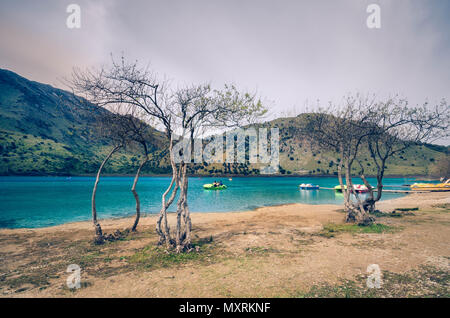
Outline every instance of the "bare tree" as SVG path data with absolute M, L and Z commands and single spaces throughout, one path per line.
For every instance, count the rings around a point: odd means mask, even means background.
M 344 197 L 344 206 L 347 213 L 346 221 L 367 225 L 372 223 L 375 219 L 369 214 L 375 210 L 375 203 L 382 198 L 383 181 L 387 161 L 399 152 L 411 146 L 448 135 L 449 112 L 447 103 L 443 100 L 438 106 L 431 107 L 426 103 L 421 107 L 410 107 L 407 101 L 399 98 L 391 98 L 384 102 L 375 102 L 373 98 L 362 97 L 357 95 L 346 97 L 344 105 L 340 106 L 331 105 L 325 109 L 320 108 L 315 112 L 308 114 L 301 130 L 302 134 L 308 136 L 313 146 L 316 146 L 336 152 L 338 157 L 338 178 Z M 366 148 L 377 169 L 376 197 L 374 193 L 374 189 L 366 179 L 361 152 L 362 148 Z M 370 192 L 368 197 L 363 200 L 354 189 L 352 179 L 352 168 L 356 162 L 360 168 L 359 176 Z M 343 183 L 344 176 L 346 185 Z
M 357 160 L 361 170 L 359 174 L 364 183 L 369 190 L 369 194 L 367 198 L 363 203 L 364 210 L 371 214 L 375 208 L 375 203 L 381 199 L 383 190 L 383 180 L 387 163 L 390 158 L 412 146 L 419 145 L 425 142 L 431 142 L 439 138 L 445 137 L 449 135 L 448 129 L 450 120 L 450 115 L 446 101 L 442 100 L 438 105 L 432 106 L 425 102 L 422 106 L 410 107 L 406 99 L 401 99 L 397 97 L 393 97 L 384 102 L 380 102 L 372 106 L 370 110 L 366 110 L 370 113 L 367 130 L 371 132 L 364 140 L 365 144 L 368 149 L 372 161 L 376 167 L 376 178 L 377 182 L 376 189 L 376 197 L 374 194 L 374 187 L 372 187 L 365 176 L 364 167 L 361 160 Z
M 165 243 L 169 248 L 175 248 L 177 252 L 191 250 L 191 239 L 190 234 L 192 225 L 187 200 L 188 182 L 186 161 L 175 162 L 174 143 L 178 136 L 192 145 L 195 139 L 205 127 L 227 127 L 238 122 L 251 121 L 263 115 L 266 111 L 254 94 L 241 93 L 233 86 L 226 86 L 223 91 L 212 90 L 209 85 L 200 85 L 179 89 L 168 89 L 165 83 L 158 83 L 155 76 L 146 68 L 140 68 L 137 63 L 127 63 L 123 57 L 118 64 L 113 60 L 111 67 L 98 70 L 74 70 L 73 83 L 79 93 L 83 94 L 92 103 L 105 107 L 118 107 L 122 109 L 137 109 L 146 116 L 147 123 L 153 120 L 164 130 L 168 141 L 169 157 L 172 169 L 172 179 L 167 189 L 162 195 L 162 205 L 156 224 L 156 231 L 160 237 L 159 244 Z M 173 238 L 169 225 L 167 214 L 167 210 L 174 201 L 179 190 L 180 194 L 177 203 L 177 217 L 175 233 Z
M 337 106 L 330 103 L 327 108 L 320 108 L 316 111 L 308 114 L 305 118 L 306 120 L 299 129 L 301 134 L 308 137 L 313 147 L 317 147 L 321 149 L 330 150 L 336 153 L 338 165 L 338 178 L 344 197 L 344 206 L 347 213 L 347 221 L 350 221 L 353 216 L 360 222 L 371 222 L 370 217 L 363 212 L 362 205 L 362 201 L 358 194 L 353 190 L 352 171 L 352 167 L 357 157 L 364 139 L 371 133 L 366 128 L 371 114 L 365 111 L 370 108 L 374 103 L 373 99 L 357 95 L 345 97 L 344 106 Z
M 130 137 L 129 131 L 123 123 L 124 119 L 122 116 L 108 112 L 101 111 L 96 113 L 97 122 L 101 138 L 105 138 L 112 144 L 111 149 L 102 162 L 97 172 L 92 194 L 91 205 L 93 225 L 94 225 L 95 233 L 94 241 L 97 245 L 103 243 L 104 239 L 104 235 L 100 224 L 97 219 L 96 196 L 98 185 L 102 171 L 105 165 L 110 159 L 114 153 L 115 153 L 120 149 L 125 147 Z
M 139 118 L 146 123 L 160 124 L 160 126 L 164 131 L 169 142 L 169 149 L 170 153 L 173 143 L 172 114 L 168 111 L 165 99 L 165 94 L 164 83 L 158 83 L 154 74 L 146 68 L 142 68 L 138 66 L 137 62 L 131 63 L 126 62 L 123 55 L 118 63 L 113 58 L 111 67 L 103 67 L 97 70 L 86 70 L 74 69 L 72 84 L 77 92 L 93 103 L 102 107 L 109 108 L 119 109 L 122 114 L 131 114 L 133 116 L 139 113 Z M 162 196 L 162 208 L 157 221 L 157 231 L 160 237 L 169 237 L 167 229 L 166 235 L 162 235 L 161 225 L 161 221 L 166 214 L 164 213 L 172 203 L 176 195 L 178 188 L 175 175 L 173 175 L 170 185 Z M 140 202 L 135 189 L 140 173 L 139 167 L 132 188 L 136 203 L 136 220 L 138 221 L 140 213 Z M 174 193 L 168 201 L 164 200 L 171 188 Z M 146 148 L 144 147 L 145 158 L 149 157 Z M 176 170 L 171 159 L 172 170 L 175 174 Z M 168 223 L 165 219 L 164 226 L 168 229 Z M 141 163 L 142 167 L 148 160 L 148 159 Z M 140 144 L 144 145 L 141 138 Z M 171 187 L 175 184 L 175 188 Z
M 239 92 L 234 85 L 226 85 L 223 90 L 212 90 L 210 86 L 204 84 L 176 90 L 170 97 L 169 109 L 173 119 L 174 126 L 178 129 L 181 140 L 186 146 L 181 148 L 179 154 L 172 149 L 171 159 L 173 162 L 176 155 L 180 155 L 181 161 L 171 163 L 176 170 L 174 174 L 175 189 L 179 188 L 180 194 L 177 204 L 175 238 L 171 239 L 169 230 L 166 225 L 164 231 L 158 230 L 169 235 L 161 240 L 169 243 L 179 252 L 192 250 L 191 237 L 192 226 L 187 196 L 188 188 L 187 166 L 191 163 L 192 152 L 194 148 L 195 139 L 201 137 L 207 129 L 221 129 L 251 123 L 265 114 L 266 110 L 259 99 L 253 94 Z M 167 220 L 167 212 L 164 211 L 163 219 Z M 172 195 L 168 203 L 173 201 Z
M 141 206 L 138 193 L 136 189 L 142 169 L 149 160 L 149 147 L 154 138 L 152 128 L 145 122 L 139 118 L 139 112 L 132 104 L 130 110 L 126 111 L 127 115 L 123 115 L 122 125 L 124 125 L 123 129 L 129 132 L 129 136 L 131 148 L 135 148 L 134 143 L 143 155 L 143 158 L 139 164 L 134 178 L 131 190 L 135 199 L 136 205 L 136 214 L 134 222 L 131 228 L 132 233 L 136 231 L 139 221 L 141 213 Z

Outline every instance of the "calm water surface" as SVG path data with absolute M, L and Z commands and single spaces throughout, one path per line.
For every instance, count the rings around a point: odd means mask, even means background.
M 0 228 L 30 228 L 51 226 L 69 222 L 89 220 L 91 215 L 90 206 L 91 193 L 95 177 L 0 177 Z M 226 178 L 221 178 L 222 182 L 227 185 L 228 189 L 220 191 L 213 191 L 203 190 L 202 185 L 220 179 L 208 177 L 191 177 L 189 181 L 189 188 L 188 195 L 191 212 L 219 212 L 251 210 L 258 207 L 289 203 L 302 203 L 317 204 L 340 203 L 344 201 L 342 195 L 331 190 L 299 190 L 298 185 L 302 183 L 310 183 L 317 184 L 323 187 L 333 187 L 338 184 L 337 178 L 327 177 L 314 178 L 278 177 L 264 177 L 244 178 L 234 177 L 231 182 Z M 135 213 L 135 200 L 130 190 L 133 181 L 133 177 L 102 177 L 99 184 L 97 195 L 97 206 L 99 218 L 109 218 L 129 216 Z M 170 183 L 170 177 L 141 177 L 137 189 L 140 196 L 142 211 L 146 213 L 157 213 L 160 208 L 161 195 Z M 406 183 L 411 183 L 413 179 L 401 178 L 386 178 L 384 184 L 399 186 Z M 401 194 L 384 193 L 382 199 L 389 199 L 401 196 Z M 361 183 L 356 178 L 354 183 Z

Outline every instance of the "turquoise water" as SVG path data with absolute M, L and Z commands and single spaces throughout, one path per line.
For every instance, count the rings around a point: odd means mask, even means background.
M 92 187 L 94 182 L 94 177 L 74 177 L 70 178 L 62 177 L 0 177 L 0 228 L 30 228 L 51 226 L 69 222 L 90 220 L 91 215 L 90 202 Z M 303 203 L 316 204 L 339 203 L 343 201 L 342 195 L 331 190 L 299 190 L 298 185 L 302 183 L 310 183 L 317 184 L 323 187 L 332 187 L 338 184 L 337 178 L 327 177 L 313 178 L 275 177 L 233 178 L 231 182 L 226 178 L 221 178 L 222 182 L 227 185 L 228 189 L 220 191 L 203 190 L 202 185 L 220 179 L 207 177 L 191 177 L 189 181 L 189 189 L 188 194 L 190 210 L 194 212 L 219 212 L 251 210 L 258 207 L 289 203 Z M 99 218 L 111 218 L 129 216 L 135 213 L 135 202 L 130 189 L 133 181 L 133 177 L 103 177 L 100 181 L 97 196 L 97 206 Z M 141 177 L 137 189 L 141 199 L 143 213 L 157 213 L 160 208 L 161 195 L 170 182 L 170 177 Z M 411 183 L 412 179 L 398 178 L 385 179 L 385 185 L 401 185 L 407 183 Z M 401 196 L 400 194 L 384 193 L 383 200 Z M 356 184 L 361 182 L 355 179 Z

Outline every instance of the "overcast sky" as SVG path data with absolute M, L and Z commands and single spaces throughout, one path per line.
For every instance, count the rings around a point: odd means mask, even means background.
M 180 84 L 210 82 L 216 87 L 230 81 L 245 89 L 255 90 L 272 103 L 272 114 L 296 115 L 309 103 L 341 100 L 342 96 L 350 92 L 373 93 L 382 96 L 398 93 L 409 98 L 412 103 L 422 103 L 426 98 L 432 103 L 443 98 L 450 99 L 450 0 L 414 1 L 347 0 L 309 1 L 214 0 L 146 1 L 83 1 L 79 0 L 63 1 L 14 1 L 0 0 L 0 67 L 14 71 L 30 79 L 61 87 L 60 79 L 69 76 L 72 68 L 100 65 L 109 61 L 111 53 L 119 57 L 123 51 L 126 57 L 148 63 L 158 73 Z M 366 24 L 367 15 L 366 8 L 371 3 L 379 4 L 381 9 L 381 29 L 369 29 Z M 71 2 L 81 6 L 81 29 L 68 29 L 66 8 Z

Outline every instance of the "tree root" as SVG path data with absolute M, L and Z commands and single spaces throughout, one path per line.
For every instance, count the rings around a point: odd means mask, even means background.
M 368 226 L 374 223 L 375 219 L 374 217 L 370 216 L 368 212 L 367 211 L 363 211 L 361 212 L 358 208 L 354 207 L 356 208 L 347 208 L 346 222 L 349 223 L 355 223 L 361 226 Z

